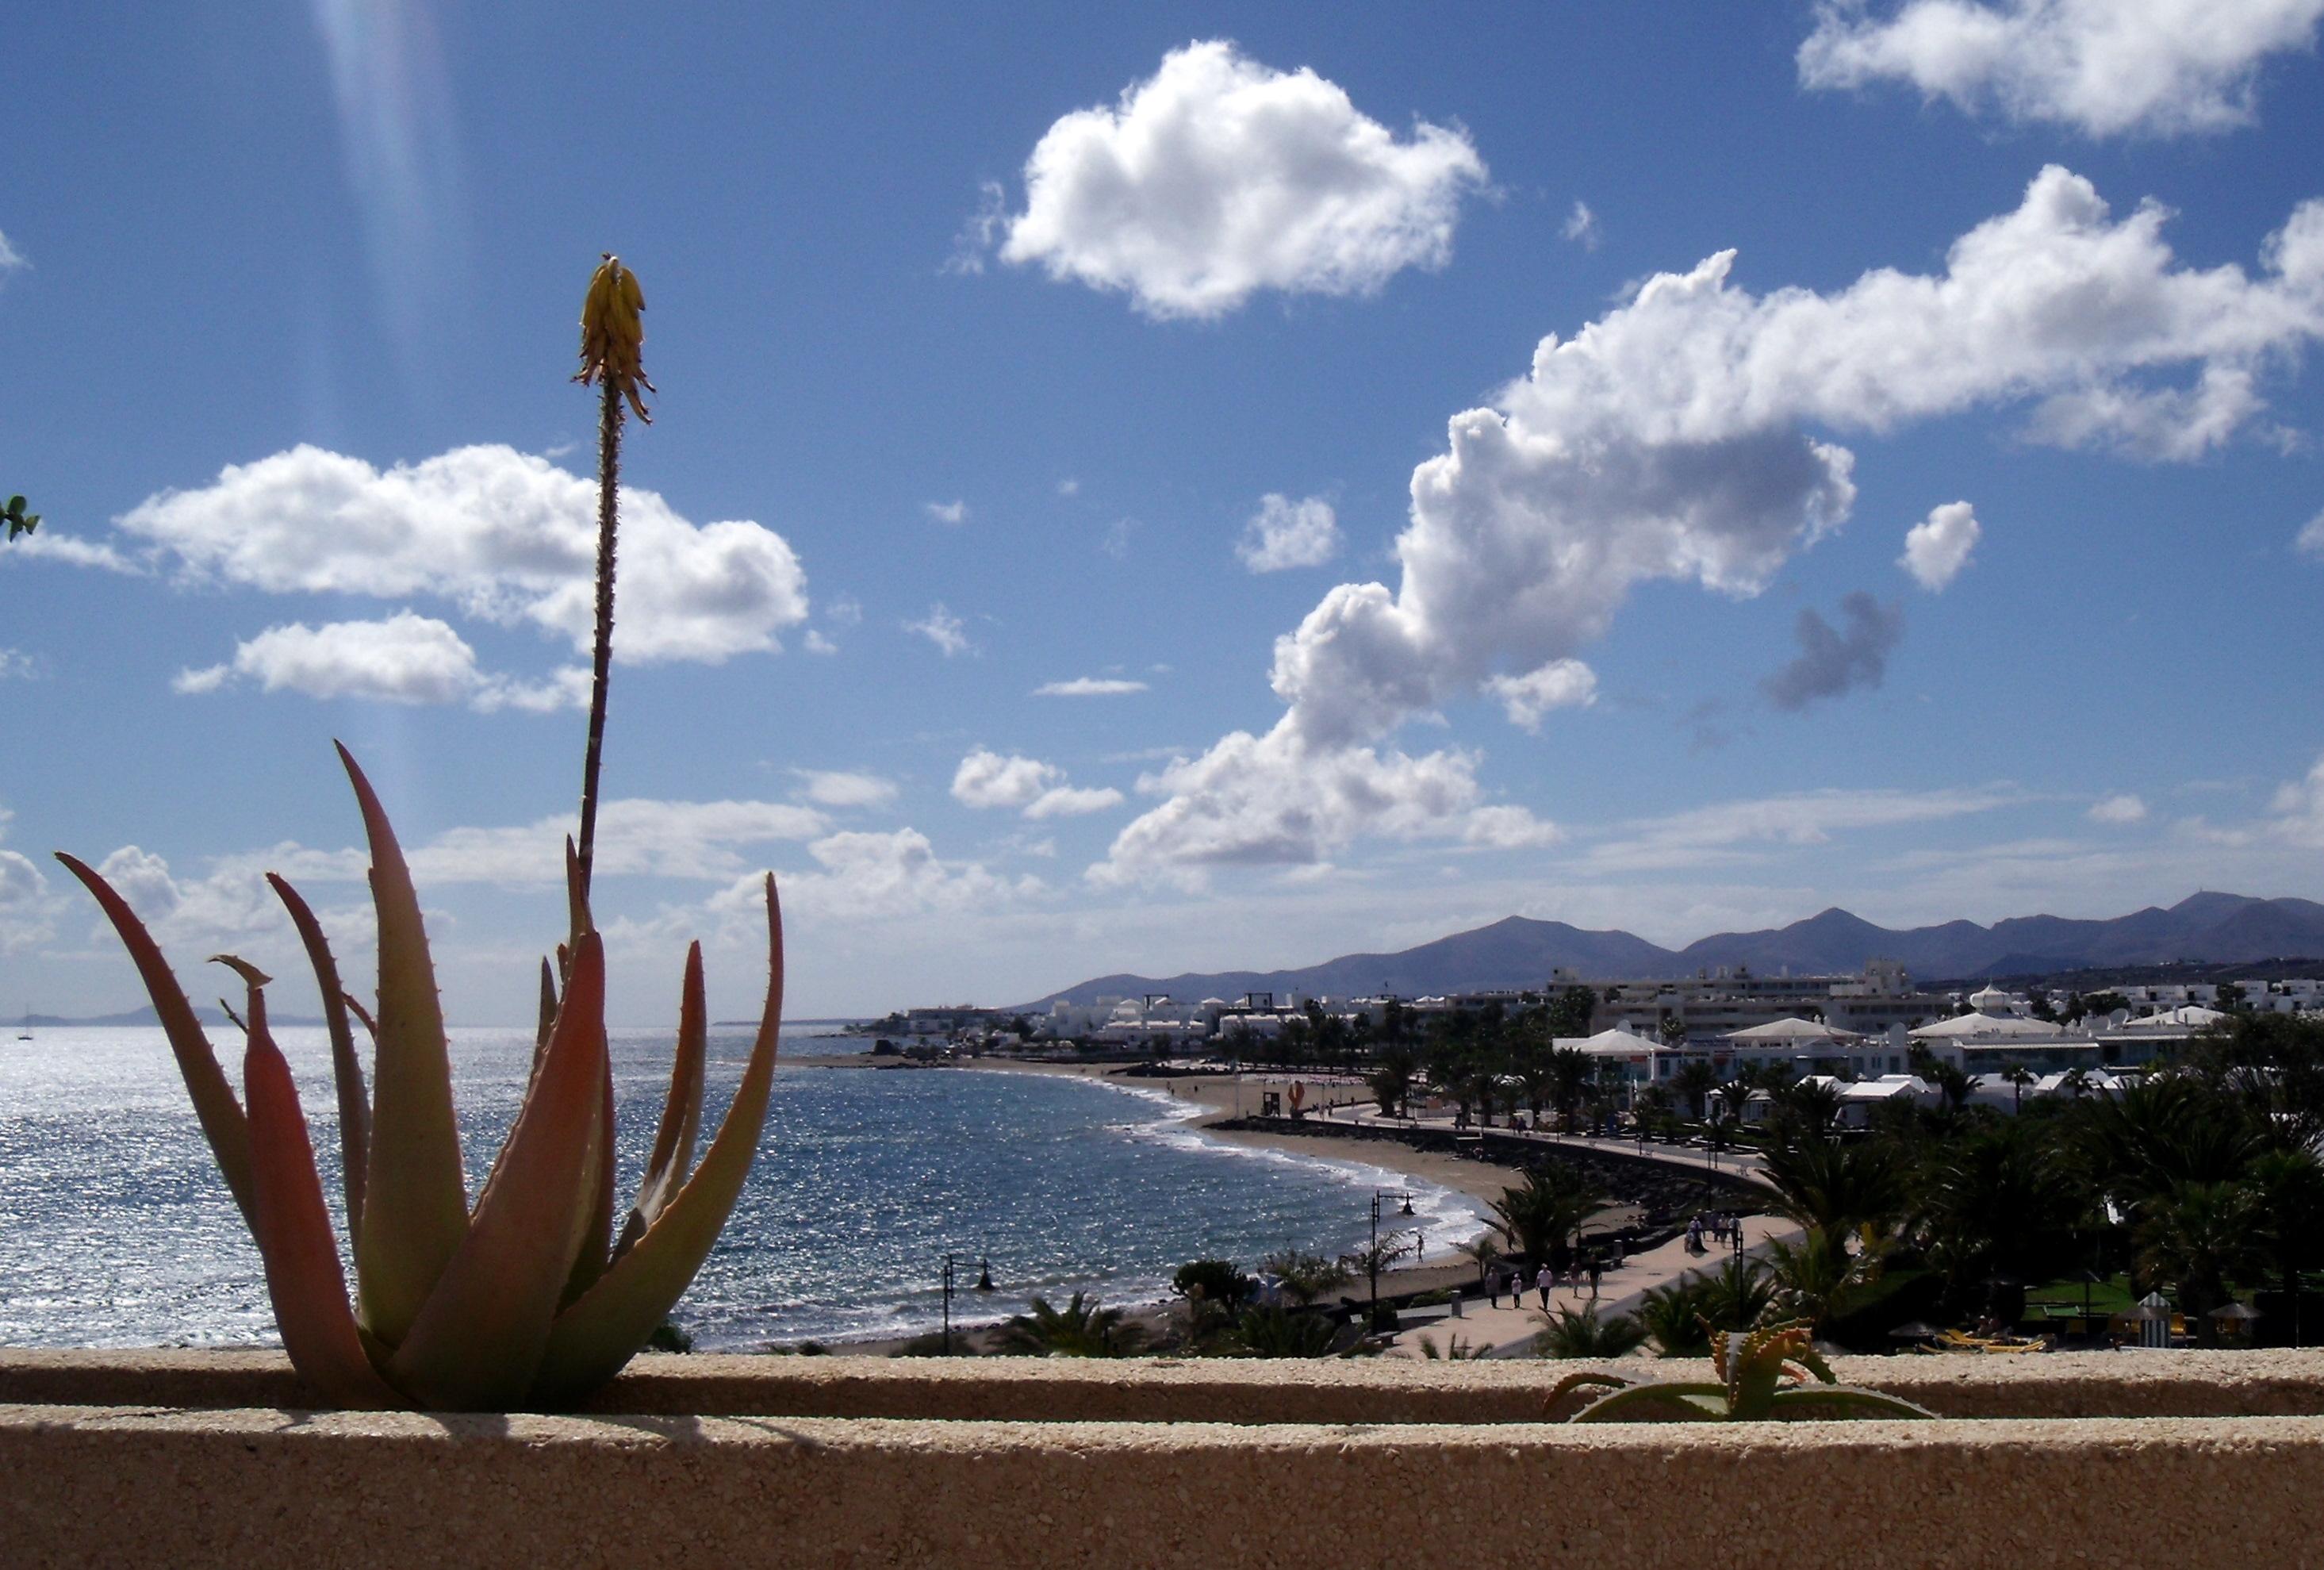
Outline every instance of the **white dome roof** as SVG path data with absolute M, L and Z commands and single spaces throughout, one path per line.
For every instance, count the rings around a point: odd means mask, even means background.
M 1988 984 L 1987 987 L 1971 995 L 1969 1000 L 1970 1006 L 1984 1013 L 1998 1013 L 2006 1011 L 2013 1002 L 2011 996 Z

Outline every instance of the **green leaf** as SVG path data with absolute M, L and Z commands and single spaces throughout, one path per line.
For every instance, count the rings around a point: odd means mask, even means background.
M 250 1141 L 245 1117 L 183 992 L 144 925 L 103 877 L 77 858 L 59 852 L 56 858 L 88 888 L 111 921 L 134 962 L 167 1037 L 203 1131 L 228 1188 L 247 1220 L 253 1215 Z
M 548 1345 L 550 1325 L 579 1248 L 598 1169 L 610 1161 L 599 1111 L 604 1072 L 603 940 L 591 932 L 576 946 L 557 1028 L 477 1205 L 465 1239 L 387 1366 L 390 1379 L 424 1405 L 438 1409 L 507 1410 L 521 1402 Z
M 749 1173 L 763 1127 L 776 1057 L 784 980 L 782 927 L 774 879 L 765 881 L 770 935 L 770 985 L 757 1037 L 736 1094 L 701 1165 L 650 1228 L 591 1289 L 558 1316 L 533 1395 L 549 1405 L 575 1399 L 616 1374 L 669 1314 L 712 1250 Z
M 368 1331 L 390 1347 L 401 1344 L 468 1231 L 467 1206 L 440 1005 L 416 891 L 386 814 L 363 772 L 343 744 L 338 750 L 362 809 L 372 856 L 371 882 L 377 913 L 379 995 L 374 1112 L 364 1216 L 355 1253 L 360 1320 Z
M 339 1124 L 346 1208 L 351 1241 L 359 1248 L 370 1130 L 370 1111 L 361 1063 L 355 1050 L 345 993 L 327 937 L 305 900 L 281 876 L 269 872 L 267 879 L 292 919 L 318 980 L 331 1049 Z
M 316 1169 L 309 1131 L 289 1067 L 268 1031 L 263 987 L 265 978 L 235 961 L 249 984 L 244 1090 L 248 1099 L 254 1199 L 250 1222 L 261 1252 L 279 1331 L 294 1368 L 327 1401 L 346 1408 L 392 1409 L 405 1405 L 396 1390 L 381 1378 L 365 1353 L 350 1309 L 343 1270 Z

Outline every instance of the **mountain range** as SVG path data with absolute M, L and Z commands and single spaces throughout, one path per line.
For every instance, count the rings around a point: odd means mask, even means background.
M 1594 982 L 1683 977 L 1708 968 L 1740 966 L 1766 974 L 1853 974 L 1875 958 L 1900 960 L 1915 978 L 1930 980 L 2043 974 L 2095 967 L 2194 962 L 2217 964 L 2324 955 L 2324 904 L 2296 898 L 2266 899 L 2202 891 L 2167 909 L 2153 907 L 2111 919 L 2071 919 L 2045 915 L 2007 919 L 1986 927 L 1965 919 L 1902 930 L 1882 928 L 1836 907 L 1780 928 L 1714 934 L 1672 951 L 1623 931 L 1582 929 L 1563 922 L 1515 917 L 1392 954 L 1351 954 L 1304 968 L 1180 974 L 1161 979 L 1122 974 L 1093 978 L 1025 1006 L 1041 1011 L 1058 1001 L 1086 1004 L 1100 997 L 1166 993 L 1183 1001 L 1265 992 L 1340 997 L 1388 993 L 1409 997 L 1451 993 L 1542 987 L 1558 968 Z

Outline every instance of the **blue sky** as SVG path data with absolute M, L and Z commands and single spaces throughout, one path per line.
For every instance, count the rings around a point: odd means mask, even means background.
M 0 1014 L 128 1007 L 135 982 L 51 848 L 99 861 L 155 923 L 184 975 L 221 947 L 297 974 L 263 870 L 297 880 L 352 951 L 367 940 L 355 818 L 329 740 L 366 762 L 414 854 L 456 1019 L 523 1019 L 534 956 L 559 928 L 556 843 L 578 794 L 593 404 L 567 376 L 583 283 L 607 247 L 642 279 L 657 421 L 632 435 L 599 907 L 622 1019 L 666 1016 L 687 936 L 705 938 L 718 1012 L 755 1006 L 750 875 L 771 865 L 789 891 L 794 1015 L 1027 997 L 1100 972 L 1301 964 L 1523 913 L 1678 941 L 1843 905 L 1889 925 L 2048 911 L 2102 917 L 2209 889 L 2324 895 L 2323 401 L 2310 360 L 2324 326 L 2322 0 L 2220 0 L 2192 23 L 2162 0 L 1916 0 L 1905 5 L 1353 8 L 1323 23 L 1285 7 L 854 8 L 825 18 L 327 1 L 109 17 L 56 7 L 12 29 L 13 75 L 40 88 L 0 161 L 1 481 L 48 520 L 0 555 Z

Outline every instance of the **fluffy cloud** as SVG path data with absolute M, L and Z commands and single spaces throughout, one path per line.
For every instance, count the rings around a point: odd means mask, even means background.
M 1813 609 L 1802 609 L 1794 629 L 1801 653 L 1763 682 L 1764 688 L 1776 707 L 1796 712 L 1817 699 L 1836 697 L 1858 688 L 1877 688 L 1885 679 L 1886 659 L 1902 639 L 1902 607 L 1884 607 L 1868 593 L 1858 591 L 1846 596 L 1840 603 L 1845 629 L 1836 629 Z
M 1337 554 L 1341 541 L 1333 507 L 1320 496 L 1293 501 L 1277 493 L 1264 496 L 1259 511 L 1249 520 L 1234 550 L 1249 571 L 1259 573 L 1323 565 Z
M 2102 797 L 2089 808 L 2087 816 L 2091 821 L 2112 826 L 2125 826 L 2140 822 L 2148 817 L 2148 808 L 2140 797 L 2127 793 L 2115 793 Z
M 839 922 L 893 919 L 928 912 L 982 909 L 997 901 L 1037 895 L 1044 886 L 1037 878 L 1009 880 L 977 864 L 946 864 L 936 855 L 929 839 L 918 830 L 906 828 L 886 833 L 842 832 L 814 842 L 807 848 L 818 869 L 781 877 L 779 890 L 787 914 Z M 764 930 L 763 891 L 756 875 L 743 877 L 708 901 L 711 910 L 753 937 Z
M 1553 708 L 1587 706 L 1595 703 L 1597 682 L 1594 671 L 1582 661 L 1570 658 L 1553 660 L 1523 676 L 1497 676 L 1485 682 L 1485 690 L 1501 700 L 1510 722 L 1530 732 L 1537 732 L 1543 716 Z
M 299 623 L 274 627 L 239 645 L 231 663 L 180 672 L 172 684 L 181 693 L 211 693 L 236 679 L 253 680 L 267 692 L 291 690 L 319 699 L 361 698 L 411 704 L 466 703 L 484 712 L 512 707 L 537 712 L 586 706 L 591 677 L 585 668 L 567 668 L 543 682 L 529 683 L 479 671 L 473 649 L 447 623 L 405 611 L 383 621 L 328 623 L 313 629 Z
M 1969 114 L 1991 108 L 2010 120 L 2065 125 L 2091 136 L 2216 132 L 2251 122 L 2255 83 L 2262 62 L 2272 54 L 2312 49 L 2324 0 L 1908 0 L 1876 16 L 1861 0 L 1822 0 L 1816 28 L 1798 51 L 1800 78 L 1810 88 L 1858 88 L 1883 78 L 1909 82 L 1931 100 L 1942 97 Z
M 2294 546 L 2296 550 L 2314 559 L 2324 560 L 2324 513 L 2320 513 L 2305 525 L 2295 538 Z
M 1414 471 L 1410 522 L 1397 542 L 1402 581 L 1339 585 L 1276 647 L 1271 682 L 1300 744 L 1259 748 L 1248 735 L 1219 743 L 1240 771 L 1372 747 L 1400 725 L 1500 676 L 1510 680 L 1572 655 L 1607 629 L 1637 584 L 1672 578 L 1737 596 L 1759 593 L 1795 552 L 1841 525 L 1854 504 L 1853 455 L 1821 432 L 1876 432 L 1978 408 L 2031 409 L 2031 435 L 2155 458 L 2197 457 L 2258 413 L 2260 377 L 2324 332 L 2324 201 L 2303 204 L 2262 249 L 2263 270 L 2181 268 L 2163 238 L 2163 210 L 2149 204 L 2117 220 L 2088 180 L 2053 166 L 2034 178 L 2018 208 L 1978 225 L 1951 245 L 1943 272 L 1923 276 L 1878 268 L 1831 294 L 1794 288 L 1756 296 L 1732 284 L 1733 254 L 1720 253 L 1685 274 L 1662 274 L 1570 338 L 1542 339 L 1527 375 L 1449 423 L 1449 450 Z M 1130 827 L 1120 844 L 1150 861 L 1213 856 L 1211 810 L 1170 801 Z M 1304 787 L 1291 780 L 1250 793 L 1268 801 L 1296 797 Z
M 946 525 L 956 526 L 965 522 L 969 515 L 969 508 L 964 500 L 956 499 L 949 503 L 931 502 L 925 503 L 925 511 L 933 521 Z
M 1406 141 L 1358 111 L 1342 88 L 1305 69 L 1282 73 L 1244 58 L 1228 42 L 1208 41 L 1167 54 L 1154 78 L 1128 87 L 1116 104 L 1067 113 L 1045 133 L 1026 164 L 1027 208 L 1012 217 L 993 212 L 981 227 L 1003 234 L 999 254 L 1008 263 L 1040 263 L 1053 278 L 1127 291 L 1139 309 L 1155 317 L 1218 317 L 1261 289 L 1342 295 L 1370 293 L 1405 267 L 1440 268 L 1448 259 L 1460 199 L 1485 180 L 1485 166 L 1464 133 L 1417 121 Z
M 5 233 L 0 233 L 0 276 L 16 270 L 29 267 L 29 262 L 10 242 Z
M 1941 593 L 1968 565 L 1973 550 L 1981 537 L 1981 527 L 1968 502 L 1956 502 L 1934 507 L 1925 520 L 1908 530 L 1904 552 L 1899 562 L 1925 590 Z
M 802 795 L 820 806 L 837 808 L 849 808 L 883 806 L 893 800 L 899 792 L 895 782 L 866 772 L 793 769 L 789 771 L 802 781 Z
M 1035 689 L 1033 697 L 1084 697 L 1128 695 L 1149 690 L 1146 682 L 1128 679 L 1084 677 L 1049 682 Z
M 1403 838 L 1445 836 L 1493 845 L 1543 844 L 1555 830 L 1513 806 L 1480 808 L 1475 754 L 1452 749 L 1417 756 L 1362 747 L 1315 746 L 1287 719 L 1262 736 L 1234 732 L 1197 759 L 1179 759 L 1139 780 L 1139 790 L 1168 799 L 1123 829 L 1090 876 L 1100 883 L 1158 878 L 1181 881 L 1213 866 L 1320 864 L 1359 836 L 1375 835 Z
M 964 652 L 973 652 L 975 647 L 966 634 L 964 623 L 940 602 L 932 605 L 927 616 L 920 620 L 905 623 L 905 630 L 927 638 L 947 659 Z
M 13 679 L 32 679 L 40 672 L 42 663 L 36 657 L 23 651 L 7 647 L 0 647 L 0 681 Z
M 229 583 L 272 593 L 342 593 L 392 599 L 431 595 L 489 623 L 539 626 L 586 651 L 594 635 L 595 485 L 505 446 L 477 446 L 380 471 L 363 460 L 302 446 L 245 466 L 228 466 L 212 486 L 152 496 L 119 520 L 119 528 L 190 581 Z M 681 519 L 657 493 L 632 487 L 622 491 L 618 659 L 637 662 L 678 660 L 719 662 L 738 654 L 779 649 L 776 634 L 807 615 L 804 571 L 783 538 L 752 522 L 718 522 L 698 526 Z
M 51 933 L 47 881 L 37 865 L 21 854 L 0 846 L 0 955 L 31 946 L 47 938 Z M 5 839 L 12 812 L 0 806 L 0 839 Z
M 964 755 L 950 788 L 955 800 L 976 809 L 1011 808 L 1032 819 L 1083 815 L 1119 805 L 1124 797 L 1112 788 L 1075 788 L 1066 784 L 1065 771 L 1050 763 L 1018 755 L 1005 755 L 980 747 Z

